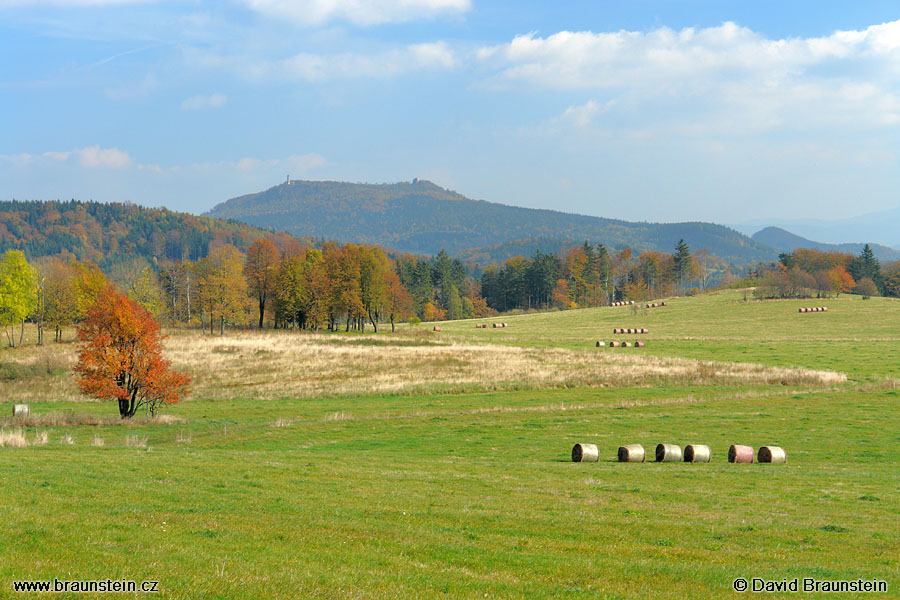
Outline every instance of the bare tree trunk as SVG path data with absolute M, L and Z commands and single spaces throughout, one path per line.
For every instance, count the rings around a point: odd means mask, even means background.
M 224 336 L 224 315 L 221 315 L 220 318 L 220 335 Z
M 393 312 L 390 316 L 391 328 L 392 333 L 396 332 L 395 331 L 394 315 Z
M 25 326 L 25 320 L 23 319 L 21 323 L 21 331 L 20 336 L 19 343 L 20 347 L 23 343 Z
M 371 309 L 368 314 L 369 314 L 369 318 L 373 326 L 375 334 L 376 332 L 377 334 L 377 324 L 374 318 Z

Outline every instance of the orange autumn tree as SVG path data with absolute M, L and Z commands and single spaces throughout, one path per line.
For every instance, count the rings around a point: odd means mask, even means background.
M 84 393 L 102 400 L 117 400 L 122 419 L 131 418 L 140 407 L 146 406 L 151 415 L 155 415 L 162 403 L 174 404 L 186 395 L 190 379 L 188 375 L 171 370 L 169 362 L 162 357 L 162 338 L 159 325 L 145 308 L 136 302 L 108 287 L 88 311 L 87 318 L 79 324 L 77 334 L 81 345 L 75 370 L 78 375 L 77 384 Z

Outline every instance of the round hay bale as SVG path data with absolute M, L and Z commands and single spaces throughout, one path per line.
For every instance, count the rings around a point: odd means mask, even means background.
M 620 346 L 620 343 L 617 341 L 610 341 L 609 343 L 609 347 L 615 348 Z
M 494 328 L 498 328 L 499 326 L 499 324 L 497 323 L 493 323 L 492 326 Z
M 775 446 L 762 446 L 759 451 L 757 457 L 759 463 L 786 464 L 786 453 L 781 447 Z
M 634 347 L 639 348 L 645 347 L 645 343 L 641 341 L 636 341 L 633 343 Z
M 728 459 L 729 463 L 753 463 L 754 452 L 753 448 L 749 446 L 739 445 L 731 445 L 728 452 Z
M 583 444 L 579 443 L 574 445 L 571 454 L 572 462 L 598 462 L 599 458 L 599 452 L 597 446 L 593 444 Z
M 705 445 L 686 445 L 684 451 L 684 462 L 695 463 L 709 463 L 711 455 L 710 448 Z
M 614 334 L 619 334 L 619 328 L 614 328 L 613 331 Z
M 826 306 L 827 307 L 822 307 L 823 312 L 827 312 L 828 311 L 828 307 Z
M 645 462 L 645 450 L 643 446 L 639 444 L 631 444 L 629 445 L 618 447 L 618 462 Z
M 641 331 L 642 334 L 648 334 L 649 332 L 650 331 L 646 328 L 642 328 Z
M 629 343 L 626 341 L 622 341 L 621 343 L 621 347 L 625 348 L 629 347 Z
M 433 329 L 433 331 L 438 332 L 442 331 L 440 330 L 442 329 L 438 326 L 434 326 Z
M 502 325 L 503 328 L 507 328 L 508 327 L 508 323 L 504 322 Z
M 666 306 L 668 305 L 667 301 L 665 301 L 661 303 L 662 306 Z
M 661 443 L 656 446 L 655 456 L 657 462 L 681 462 L 682 458 L 682 449 L 678 445 Z
M 799 308 L 798 311 L 799 313 L 803 313 L 804 312 L 804 308 Z
M 606 344 L 602 341 L 597 341 L 596 343 L 596 347 L 604 347 L 605 345 Z
M 30 408 L 28 404 L 14 404 L 13 406 L 12 413 L 14 417 L 27 417 L 30 412 Z

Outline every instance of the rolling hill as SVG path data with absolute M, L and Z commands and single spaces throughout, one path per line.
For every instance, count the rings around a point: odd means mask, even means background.
M 151 260 L 196 260 L 206 256 L 211 247 L 228 243 L 245 250 L 257 238 L 271 238 L 277 245 L 294 244 L 315 245 L 316 241 L 309 239 L 297 240 L 285 233 L 276 234 L 239 222 L 170 211 L 164 208 L 145 208 L 133 204 L 72 201 L 0 201 L 0 253 L 10 249 L 22 250 L 31 258 L 71 252 L 78 260 L 91 260 L 104 266 L 136 256 Z
M 848 243 L 836 244 L 816 242 L 805 238 L 778 227 L 766 227 L 753 235 L 752 239 L 758 242 L 775 248 L 780 251 L 791 252 L 798 248 L 813 248 L 825 251 L 834 251 L 858 255 L 866 244 L 862 243 Z M 870 246 L 878 260 L 887 262 L 900 260 L 900 251 L 880 244 L 871 243 Z
M 483 263 L 509 254 L 502 245 L 527 246 L 522 240 L 547 238 L 546 246 L 565 241 L 575 244 L 601 242 L 616 251 L 628 246 L 636 250 L 657 250 L 671 253 L 682 237 L 692 249 L 708 248 L 712 253 L 734 264 L 743 264 L 775 260 L 777 251 L 724 226 L 702 222 L 668 223 L 631 222 L 539 209 L 522 208 L 468 198 L 424 180 L 392 184 L 358 184 L 337 182 L 291 181 L 258 193 L 234 198 L 216 206 L 206 215 L 237 220 L 262 228 L 276 228 L 293 234 L 361 243 L 383 244 L 404 252 L 433 254 L 444 248 L 453 255 L 476 254 Z

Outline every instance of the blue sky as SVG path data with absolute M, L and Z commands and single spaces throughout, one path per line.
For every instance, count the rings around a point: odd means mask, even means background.
M 224 2 L 112 0 L 0 0 L 0 198 L 126 201 L 199 213 L 230 197 L 266 189 L 286 177 L 386 183 L 424 177 L 475 199 L 646 221 L 705 220 L 732 223 L 761 218 L 838 218 L 900 206 L 900 15 L 896 3 L 676 1 L 491 2 L 483 0 L 233 0 Z

